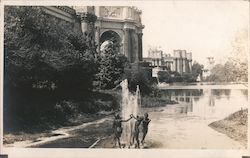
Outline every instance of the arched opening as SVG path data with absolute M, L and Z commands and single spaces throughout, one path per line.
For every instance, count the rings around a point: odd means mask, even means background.
M 118 33 L 117 33 L 114 31 L 112 31 L 110 30 L 105 32 L 101 35 L 100 42 L 102 48 L 102 44 L 108 43 L 109 41 L 112 42 L 116 50 L 116 51 L 120 52 L 121 48 L 121 38 Z

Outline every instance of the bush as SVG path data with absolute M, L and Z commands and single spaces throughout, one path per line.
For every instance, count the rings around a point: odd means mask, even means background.
M 167 71 L 159 71 L 157 75 L 158 75 L 159 82 L 163 82 L 168 83 L 171 81 L 171 74 Z
M 152 91 L 153 81 L 152 83 L 151 77 L 146 70 L 142 69 L 142 67 L 134 65 L 134 66 L 125 69 L 124 79 L 128 79 L 129 89 L 130 91 L 134 91 L 135 93 L 137 85 L 139 85 L 140 90 L 142 95 L 149 95 Z
M 182 77 L 184 82 L 195 82 L 197 77 L 192 74 L 193 73 L 183 73 Z
M 55 84 L 54 88 L 59 88 L 66 92 L 70 92 L 68 88 L 75 89 L 88 90 L 92 89 L 92 81 L 96 71 L 94 55 L 95 55 L 95 50 L 90 43 L 84 36 L 73 31 L 73 27 L 70 23 L 51 16 L 47 14 L 39 7 L 12 7 L 5 7 L 4 47 L 5 63 L 5 81 L 7 88 L 8 86 L 30 89 L 37 87 L 38 84 L 46 82 L 48 84 L 41 87 L 42 88 L 52 89 L 50 85 Z
M 4 104 L 5 116 L 4 114 L 5 127 L 11 125 L 11 127 L 20 126 L 24 129 L 24 125 L 32 125 L 63 122 L 73 115 L 80 105 L 76 103 L 83 99 L 88 102 L 85 96 L 89 96 L 93 88 L 92 83 L 97 71 L 95 55 L 96 55 L 95 47 L 88 38 L 84 35 L 74 32 L 72 24 L 53 16 L 48 15 L 39 7 L 6 6 L 4 17 Z
M 120 50 L 111 45 L 110 46 L 102 52 L 101 53 L 98 57 L 98 64 L 99 62 L 98 72 L 96 75 L 96 81 L 95 83 L 97 88 L 102 89 L 111 89 L 116 87 L 122 80 L 122 76 L 124 72 L 125 67 L 128 65 L 128 61 L 126 57 L 122 54 L 120 52 L 114 51 L 116 50 Z
M 174 101 L 168 99 L 155 97 L 145 96 L 143 97 L 142 98 L 142 106 L 145 107 L 161 107 L 165 106 L 169 104 L 178 104 L 176 103 L 178 102 Z

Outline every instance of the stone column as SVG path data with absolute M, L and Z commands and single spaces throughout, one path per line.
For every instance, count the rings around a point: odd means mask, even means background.
M 183 61 L 183 73 L 187 72 L 186 71 L 186 58 L 184 58 Z
M 87 12 L 82 12 L 84 13 L 79 13 L 81 20 L 81 25 L 82 33 L 91 33 L 91 36 L 94 37 L 94 25 L 97 18 L 95 15 Z
M 134 62 L 138 62 L 139 60 L 139 42 L 138 35 L 135 31 L 134 34 L 134 36 L 135 40 L 134 38 L 135 42 L 133 44 L 133 53 L 135 54 L 135 58 Z
M 95 40 L 97 47 L 97 52 L 100 53 L 100 27 L 96 27 L 95 32 Z
M 87 33 L 88 29 L 88 23 L 87 18 L 84 14 L 81 18 L 81 29 L 83 34 L 86 33 Z
M 183 72 L 183 59 L 181 57 L 179 62 L 180 66 L 180 74 L 184 73 Z
M 178 58 L 176 59 L 177 63 L 176 61 L 177 65 L 177 72 L 181 73 L 180 72 L 180 59 Z
M 124 31 L 124 35 L 123 44 L 124 50 L 123 48 L 124 52 L 124 54 L 128 59 L 130 63 L 131 61 L 131 59 L 129 53 L 129 29 L 125 28 Z
M 174 57 L 172 67 L 172 71 L 176 71 L 176 59 Z
M 168 62 L 168 70 L 172 71 L 171 70 L 171 62 Z
M 95 13 L 97 17 L 100 17 L 100 10 L 101 6 L 95 6 Z
M 178 68 L 177 64 L 178 66 L 177 60 L 179 59 L 175 58 L 175 71 L 178 72 L 178 69 L 177 66 Z
M 192 59 L 191 61 L 190 59 L 189 64 L 190 74 L 192 71 Z
M 143 50 L 143 46 L 142 43 L 143 45 L 142 40 L 143 33 L 139 33 L 138 36 L 138 49 L 139 57 L 139 61 L 142 61 L 143 59 L 143 55 L 142 54 Z

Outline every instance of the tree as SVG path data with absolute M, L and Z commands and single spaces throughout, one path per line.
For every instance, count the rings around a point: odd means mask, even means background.
M 96 50 L 94 44 L 87 38 L 88 34 L 84 35 L 74 31 L 72 24 L 53 16 L 46 14 L 40 7 L 24 6 L 6 6 L 4 17 L 4 65 L 4 109 L 7 113 L 4 117 L 4 121 L 9 121 L 5 126 L 11 124 L 11 127 L 20 126 L 29 124 L 38 125 L 39 121 L 43 123 L 48 122 L 53 123 L 53 121 L 65 122 L 60 116 L 66 119 L 66 113 L 61 114 L 56 108 L 58 104 L 68 100 L 78 100 L 82 99 L 85 101 L 90 97 L 83 97 L 90 94 L 93 87 L 92 83 L 97 72 L 96 61 Z M 64 108 L 69 113 L 67 106 L 74 108 L 70 101 Z M 81 104 L 82 109 L 88 109 L 85 104 Z
M 248 51 L 248 40 L 249 42 L 248 35 L 248 30 L 247 28 L 243 28 L 239 30 L 238 30 L 235 35 L 231 42 L 231 50 L 230 54 L 227 59 L 226 57 L 226 62 L 223 64 L 218 64 L 211 70 L 211 74 L 208 78 L 209 81 L 220 82 L 247 82 L 248 80 L 248 61 L 246 57 L 247 57 Z
M 231 42 L 231 53 L 226 60 L 227 61 L 223 64 L 219 64 L 215 65 L 213 69 L 211 70 L 211 74 L 208 78 L 209 81 L 220 82 L 247 82 L 248 80 L 248 64 L 246 56 L 247 56 L 248 52 L 247 45 L 248 47 L 248 29 L 244 28 L 238 31 L 237 31 L 235 36 Z
M 73 90 L 82 89 L 88 90 L 91 89 L 93 77 L 96 71 L 94 66 L 95 62 L 95 50 L 88 40 L 84 36 L 73 31 L 73 26 L 69 23 L 47 14 L 40 7 L 5 7 L 4 27 L 5 73 L 5 81 L 9 86 L 30 89 L 34 88 L 43 83 L 40 87 L 45 88 L 51 88 L 51 85 L 56 84 L 56 87 L 67 92 L 71 89 Z
M 137 64 L 139 63 L 134 63 L 131 67 L 127 67 L 125 70 L 124 79 L 128 79 L 128 84 L 129 90 L 135 92 L 138 84 L 142 95 L 148 95 L 152 93 L 154 89 L 153 85 L 153 81 L 150 79 L 152 79 L 151 75 L 147 69 L 144 69 Z
M 98 60 L 99 65 L 98 68 L 98 72 L 96 75 L 96 85 L 98 88 L 105 89 L 110 89 L 115 87 L 121 82 L 124 71 L 124 68 L 128 65 L 128 61 L 126 57 L 117 50 L 120 50 L 116 47 L 120 47 L 119 46 L 110 41 L 111 42 L 106 45 L 104 51 L 103 49 L 100 55 L 99 53 Z
M 235 36 L 232 41 L 231 44 L 232 48 L 230 58 L 229 56 L 228 60 L 233 67 L 238 70 L 234 70 L 234 74 L 235 78 L 234 81 L 242 81 L 247 82 L 248 78 L 248 61 L 247 57 L 249 52 L 248 48 L 249 36 L 248 28 L 246 27 L 244 27 L 236 32 Z
M 163 82 L 168 83 L 171 81 L 171 74 L 167 71 L 160 71 L 159 70 L 158 75 L 159 82 Z
M 210 74 L 207 78 L 208 81 L 219 82 L 221 82 L 225 80 L 225 75 L 226 75 L 224 70 L 224 66 L 221 64 L 217 64 L 211 69 Z
M 191 73 L 183 73 L 182 77 L 184 82 L 192 82 L 196 81 L 197 78 Z
M 207 80 L 209 81 L 216 82 L 238 82 L 242 81 L 247 82 L 247 66 L 244 62 L 242 63 L 235 63 L 234 61 L 230 60 L 229 60 L 224 64 L 218 64 L 214 66 L 211 70 L 210 75 Z
M 194 77 L 191 77 L 195 80 L 199 77 L 197 76 L 202 76 L 202 74 L 204 66 L 203 65 L 198 63 L 199 62 L 194 61 L 193 65 L 192 66 L 192 76 Z

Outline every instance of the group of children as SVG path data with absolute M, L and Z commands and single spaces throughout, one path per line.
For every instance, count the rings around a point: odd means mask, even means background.
M 116 143 L 117 141 L 120 149 L 121 147 L 120 139 L 122 132 L 122 122 L 127 122 L 132 119 L 134 119 L 136 120 L 135 123 L 132 136 L 132 142 L 130 142 L 130 146 L 132 146 L 133 145 L 135 140 L 136 140 L 136 144 L 135 146 L 136 148 L 140 148 L 140 139 L 139 141 L 140 128 L 139 128 L 142 123 L 142 138 L 141 143 L 144 144 L 144 140 L 146 136 L 147 135 L 149 122 L 151 121 L 148 117 L 148 113 L 145 113 L 144 116 L 136 116 L 136 117 L 132 114 L 131 114 L 129 119 L 123 121 L 119 114 L 115 115 L 115 118 L 113 123 L 114 137 L 114 144 L 116 147 Z

